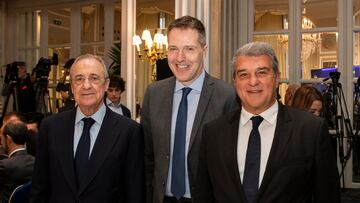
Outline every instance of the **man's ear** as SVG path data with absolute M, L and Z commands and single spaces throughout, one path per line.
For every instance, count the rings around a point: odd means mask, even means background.
M 11 136 L 7 135 L 5 135 L 5 139 L 7 144 L 9 144 L 9 142 L 13 143 L 13 140 Z

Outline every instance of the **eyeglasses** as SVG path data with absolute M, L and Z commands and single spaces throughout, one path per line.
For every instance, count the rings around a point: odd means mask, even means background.
M 88 75 L 87 79 L 89 83 L 97 85 L 98 83 L 99 85 L 102 79 L 99 75 L 96 75 L 94 74 L 89 76 Z M 85 83 L 86 77 L 83 75 L 79 75 L 75 76 L 72 80 L 76 85 L 81 85 Z

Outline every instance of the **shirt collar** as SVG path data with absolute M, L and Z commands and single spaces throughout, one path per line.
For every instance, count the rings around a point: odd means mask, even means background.
M 278 101 L 275 101 L 273 105 L 269 108 L 263 112 L 259 114 L 262 117 L 268 122 L 272 125 L 275 123 L 277 117 L 278 109 Z M 250 117 L 257 116 L 247 111 L 246 111 L 243 107 L 241 111 L 240 126 L 243 126 L 252 118 Z
M 106 112 L 106 107 L 104 103 L 102 103 L 98 111 L 94 113 L 94 114 L 89 117 L 93 118 L 96 122 L 96 123 L 101 124 Z M 84 117 L 88 117 L 84 115 L 81 111 L 79 107 L 77 107 L 76 117 L 75 122 L 75 124 L 79 123 Z
M 20 151 L 27 150 L 23 147 L 21 148 L 19 148 L 11 152 L 8 157 L 10 157 L 17 152 Z
M 110 99 L 106 98 L 106 103 L 108 106 L 119 107 L 120 107 L 120 101 L 117 105 L 113 103 L 112 102 Z
M 205 74 L 205 70 L 203 70 L 199 77 L 191 84 L 187 87 L 190 87 L 192 90 L 192 91 L 201 92 L 202 87 L 204 82 Z M 182 88 L 186 87 L 182 83 L 177 80 L 176 79 L 175 91 L 176 93 L 180 91 L 181 91 Z

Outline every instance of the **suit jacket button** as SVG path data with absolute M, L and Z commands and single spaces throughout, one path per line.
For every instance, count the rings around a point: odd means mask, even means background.
M 162 186 L 165 186 L 165 182 L 162 182 Z
M 166 155 L 166 159 L 169 160 L 169 155 Z

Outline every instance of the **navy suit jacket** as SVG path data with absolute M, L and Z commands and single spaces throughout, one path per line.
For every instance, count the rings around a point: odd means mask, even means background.
M 309 202 L 328 203 L 336 203 L 340 202 L 340 195 L 339 178 L 334 154 L 332 148 L 327 126 L 324 120 L 309 113 L 279 104 L 279 108 L 276 127 L 273 141 L 263 179 L 260 186 L 255 202 L 258 203 L 305 203 Z M 245 203 L 246 201 L 238 169 L 237 154 L 238 131 L 239 125 L 240 111 L 229 114 L 213 121 L 204 126 L 203 142 L 202 143 L 198 175 L 199 175 L 197 191 L 194 194 L 194 203 Z
M 27 182 L 31 179 L 33 171 L 34 163 L 34 157 L 30 155 L 25 150 L 21 150 L 14 153 L 11 157 L 0 160 L 0 203 L 8 203 L 8 200 L 11 194 L 16 187 Z
M 93 148 L 90 159 L 87 183 L 77 188 L 74 166 L 73 144 L 74 140 L 74 127 L 76 110 L 67 111 L 51 116 L 43 121 L 40 129 L 39 140 L 39 146 L 35 164 L 30 202 L 37 203 L 44 202 L 54 202 L 65 203 L 77 202 L 96 203 L 100 202 L 105 203 L 143 203 L 144 191 L 143 138 L 140 127 L 136 122 L 123 116 L 116 114 L 107 107 L 105 116 L 96 141 Z

